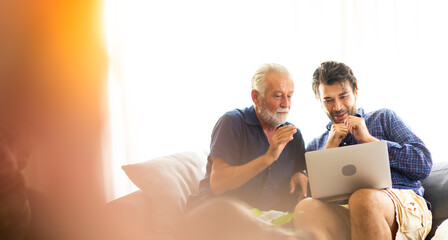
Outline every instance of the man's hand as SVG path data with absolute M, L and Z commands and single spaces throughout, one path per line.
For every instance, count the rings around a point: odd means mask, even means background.
M 357 140 L 362 143 L 374 142 L 379 140 L 373 137 L 370 133 L 366 126 L 364 119 L 360 117 L 350 116 L 345 120 L 345 122 L 344 123 L 348 130 L 355 138 Z
M 337 124 L 333 124 L 331 129 L 330 132 L 325 148 L 333 148 L 338 147 L 342 140 L 345 138 L 349 131 L 345 123 L 339 123 Z
M 294 174 L 291 179 L 290 182 L 290 192 L 291 194 L 295 192 L 296 190 L 296 186 L 299 185 L 300 190 L 299 188 L 300 193 L 299 194 L 298 201 L 300 201 L 305 198 L 308 197 L 308 192 L 307 194 L 308 186 L 307 188 L 308 182 L 308 177 L 303 173 L 299 172 L 295 174 Z
M 292 125 L 287 125 L 281 127 L 277 129 L 273 136 L 271 140 L 270 146 L 267 152 L 266 151 L 266 156 L 268 156 L 272 162 L 271 163 L 277 160 L 280 155 L 287 144 L 289 141 L 293 140 L 293 136 L 297 131 L 297 127 L 296 127 Z

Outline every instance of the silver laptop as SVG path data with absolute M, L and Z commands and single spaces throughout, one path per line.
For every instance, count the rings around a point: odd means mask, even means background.
M 381 189 L 392 187 L 387 143 L 382 141 L 380 142 L 366 143 L 341 147 L 322 150 L 306 152 L 305 155 L 311 193 L 312 197 L 328 201 L 332 201 L 348 199 L 351 193 L 362 188 L 370 188 Z

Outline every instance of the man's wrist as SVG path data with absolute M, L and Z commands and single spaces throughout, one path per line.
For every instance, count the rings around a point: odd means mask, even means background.
M 327 141 L 327 143 L 324 148 L 326 149 L 338 147 L 340 143 L 339 141 L 339 143 L 335 143 L 332 141 Z
M 268 166 L 272 164 L 276 160 L 275 157 L 270 154 L 269 151 L 267 152 L 263 155 L 265 161 Z
M 380 140 L 372 136 L 371 135 L 369 139 L 368 137 L 369 140 L 364 143 L 375 142 L 379 142 Z

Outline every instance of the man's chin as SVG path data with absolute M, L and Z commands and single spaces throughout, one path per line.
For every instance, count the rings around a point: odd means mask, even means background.
M 277 118 L 277 123 L 280 123 L 277 125 L 281 125 L 287 122 L 287 118 L 288 114 L 285 115 L 285 116 L 281 118 Z
M 270 125 L 276 127 L 277 127 L 285 123 L 286 123 L 286 118 L 285 120 L 281 119 L 271 119 L 271 121 L 269 121 Z
M 263 121 L 265 123 L 271 126 L 276 127 L 277 127 L 285 123 L 286 123 L 289 112 L 277 112 L 273 114 L 264 109 L 260 109 L 259 113 L 261 118 Z
M 330 118 L 334 123 L 344 123 L 345 121 L 351 114 L 347 112 L 343 113 L 345 114 L 339 115 L 331 115 Z

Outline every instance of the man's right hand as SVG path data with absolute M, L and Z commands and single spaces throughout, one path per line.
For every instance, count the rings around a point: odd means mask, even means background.
M 277 129 L 272 138 L 270 144 L 270 146 L 267 152 L 266 151 L 266 155 L 271 161 L 271 163 L 277 160 L 285 147 L 287 143 L 293 140 L 293 136 L 297 131 L 297 127 L 296 127 L 292 125 L 287 125 L 281 127 Z
M 218 157 L 214 157 L 213 162 L 210 179 L 210 187 L 214 194 L 219 195 L 230 190 L 236 189 L 244 184 L 268 167 L 275 161 L 277 160 L 287 143 L 293 140 L 293 136 L 297 131 L 297 127 L 290 125 L 284 126 L 277 129 L 270 141 L 270 146 L 267 152 L 263 155 L 246 163 L 246 164 L 238 166 L 232 166 L 227 162 L 225 160 Z
M 343 123 L 339 123 L 337 124 L 333 124 L 331 129 L 330 132 L 325 149 L 338 147 L 342 140 L 346 137 L 348 133 L 348 129 L 346 125 Z

